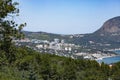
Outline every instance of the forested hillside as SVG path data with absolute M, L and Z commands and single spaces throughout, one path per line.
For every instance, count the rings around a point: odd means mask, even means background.
M 57 34 L 50 33 L 42 32 L 35 32 L 23 31 L 23 33 L 24 33 L 26 38 L 32 39 L 45 40 L 52 41 L 56 38 L 61 39 L 68 39 L 69 37 L 69 36 Z
M 109 65 L 107 65 L 103 63 L 101 65 L 95 61 L 85 60 L 77 60 L 69 58 L 61 57 L 53 55 L 51 55 L 43 53 L 39 53 L 27 48 L 23 47 L 19 48 L 14 48 L 14 54 L 15 52 L 14 59 L 12 62 L 13 63 L 9 63 L 4 54 L 4 51 L 0 51 L 0 80 L 108 80 L 109 78 L 113 80 L 120 80 L 120 63 L 117 63 L 113 65 L 114 66 L 110 68 Z

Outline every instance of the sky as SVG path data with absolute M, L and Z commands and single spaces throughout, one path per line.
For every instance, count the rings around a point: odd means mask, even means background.
M 111 18 L 118 16 L 120 16 L 120 0 L 13 0 L 19 2 L 19 6 L 17 6 L 20 10 L 20 16 L 15 20 L 18 22 L 22 22 L 20 23 L 26 22 L 27 24 L 27 25 L 24 29 L 24 30 L 29 31 L 33 31 L 35 32 L 40 31 L 52 33 L 63 34 L 80 34 L 91 33 L 95 31 L 101 27 L 105 21 Z

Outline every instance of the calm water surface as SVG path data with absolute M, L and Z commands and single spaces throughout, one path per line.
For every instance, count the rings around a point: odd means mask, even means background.
M 99 63 L 103 62 L 107 64 L 115 63 L 120 61 L 120 56 L 114 56 L 116 57 L 112 57 L 101 59 L 103 60 L 98 60 Z M 115 50 L 117 51 L 113 51 L 116 52 L 118 54 L 120 54 L 120 50 Z

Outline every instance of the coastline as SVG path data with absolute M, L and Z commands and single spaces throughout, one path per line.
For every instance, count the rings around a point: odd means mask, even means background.
M 114 55 L 112 56 L 105 56 L 95 59 L 96 61 L 103 60 L 103 59 L 113 57 L 120 56 L 120 55 Z
M 120 62 L 120 55 L 117 55 L 113 56 L 109 56 L 105 57 L 102 59 L 95 60 L 98 62 L 99 63 L 105 62 L 103 63 L 107 64 L 111 64 L 115 63 Z

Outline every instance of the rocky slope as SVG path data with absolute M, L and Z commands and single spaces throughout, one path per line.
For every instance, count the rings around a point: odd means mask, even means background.
M 118 34 L 119 36 L 120 32 L 120 16 L 116 17 L 115 17 L 111 19 L 110 19 L 104 23 L 102 27 L 93 34 L 107 35 L 115 35 L 116 34 L 117 35 Z

